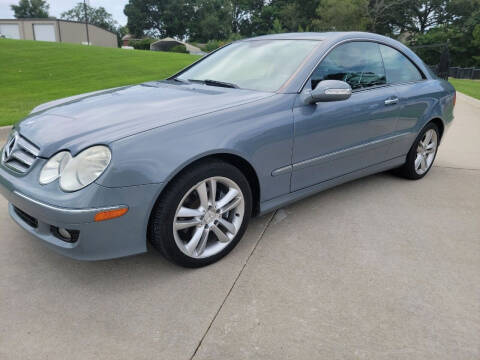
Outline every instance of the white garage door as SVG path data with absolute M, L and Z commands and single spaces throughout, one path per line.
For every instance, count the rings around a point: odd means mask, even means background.
M 55 42 L 56 40 L 55 32 L 55 28 L 53 24 L 34 24 L 34 28 L 35 40 L 42 41 L 48 41 Z
M 20 39 L 19 27 L 18 24 L 0 24 L 0 35 L 4 35 L 6 38 L 15 39 Z

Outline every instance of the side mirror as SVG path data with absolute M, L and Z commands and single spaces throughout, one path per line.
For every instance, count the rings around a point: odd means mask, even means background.
M 348 99 L 352 95 L 352 90 L 349 84 L 345 82 L 337 80 L 325 80 L 318 83 L 314 90 L 307 92 L 304 96 L 304 102 L 307 104 L 313 104 L 319 102 L 339 101 Z

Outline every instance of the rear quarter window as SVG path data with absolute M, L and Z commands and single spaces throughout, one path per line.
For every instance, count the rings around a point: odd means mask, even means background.
M 421 73 L 418 69 L 408 58 L 398 51 L 388 46 L 384 45 L 380 45 L 380 51 L 382 55 L 385 68 L 387 83 L 399 83 L 406 82 L 419 81 L 423 79 L 423 77 Z

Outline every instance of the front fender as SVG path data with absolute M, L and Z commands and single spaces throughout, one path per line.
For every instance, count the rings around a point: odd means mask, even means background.
M 198 159 L 215 154 L 230 154 L 238 156 L 247 161 L 255 170 L 260 181 L 261 200 L 266 200 L 287 193 L 290 187 L 290 175 L 271 177 L 271 171 L 291 164 L 293 137 L 293 121 L 292 108 L 295 94 L 277 94 L 277 95 L 252 103 L 181 121 L 118 140 L 110 144 L 112 151 L 112 162 L 108 170 L 97 182 L 103 186 L 115 187 L 154 183 L 167 183 L 184 168 Z

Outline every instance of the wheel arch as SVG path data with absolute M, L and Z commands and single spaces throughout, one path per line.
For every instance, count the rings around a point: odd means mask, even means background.
M 162 187 L 156 196 L 155 200 L 152 205 L 149 212 L 149 217 L 147 227 L 147 239 L 150 226 L 152 214 L 157 204 L 161 199 L 162 195 L 169 187 L 176 178 L 185 172 L 190 168 L 202 162 L 216 159 L 224 161 L 236 167 L 244 174 L 248 181 L 252 192 L 252 198 L 253 202 L 252 211 L 252 216 L 258 215 L 260 208 L 260 184 L 258 175 L 252 164 L 242 156 L 231 152 L 221 151 L 222 152 L 209 153 L 190 160 L 182 164 L 174 171 L 170 175 L 164 182 Z
M 434 116 L 425 122 L 418 132 L 419 135 L 427 125 L 428 126 L 431 123 L 435 124 L 438 127 L 439 131 L 439 137 L 440 135 L 439 142 L 440 145 L 445 129 L 445 124 L 443 120 L 440 116 Z

